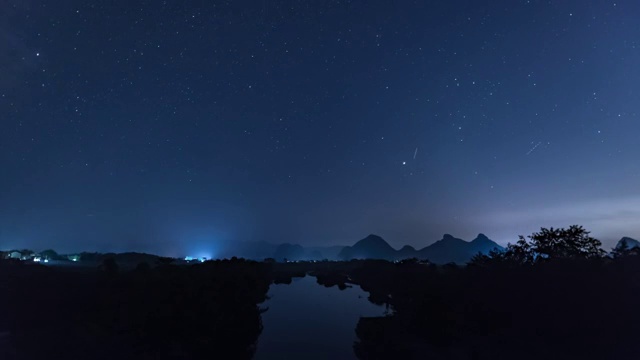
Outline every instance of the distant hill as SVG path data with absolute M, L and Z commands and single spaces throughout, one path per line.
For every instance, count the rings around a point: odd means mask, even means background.
M 304 247 L 298 244 L 285 243 L 277 244 L 266 242 L 239 242 L 228 246 L 218 252 L 218 258 L 230 258 L 234 256 L 261 261 L 267 258 L 272 258 L 280 262 L 285 261 L 323 260 L 380 259 L 391 261 L 413 258 L 429 261 L 436 264 L 456 263 L 463 264 L 467 262 L 478 253 L 487 253 L 493 249 L 503 249 L 499 245 L 483 234 L 479 234 L 474 240 L 468 241 L 446 234 L 439 240 L 419 250 L 407 244 L 397 251 L 381 237 L 377 235 L 372 234 L 356 242 L 353 246 Z M 105 254 L 84 252 L 80 254 L 81 262 L 98 264 L 110 257 L 114 258 L 118 264 L 126 264 L 135 265 L 141 262 L 146 262 L 152 265 L 158 263 L 162 258 L 155 255 L 140 253 L 109 253 Z M 626 242 L 629 247 L 640 246 L 640 242 L 630 238 L 623 238 L 619 243 Z
M 230 258 L 234 256 L 261 261 L 267 258 L 273 258 L 279 261 L 288 260 L 324 260 L 322 259 L 334 260 L 338 259 L 338 255 L 345 246 L 311 247 L 304 247 L 300 245 L 287 243 L 277 244 L 260 241 L 258 242 L 239 242 L 227 245 L 217 253 L 217 258 Z
M 401 249 L 397 251 L 396 255 L 398 259 L 406 259 L 411 258 L 416 256 L 416 249 L 413 247 L 408 245 L 404 245 Z
M 399 250 L 393 249 L 385 240 L 380 237 L 375 235 L 371 235 L 359 241 L 351 247 L 345 247 L 338 256 L 340 260 L 361 259 L 374 259 L 397 260 L 409 258 L 415 258 L 427 260 L 437 264 L 443 264 L 452 262 L 462 264 L 468 262 L 472 257 L 478 253 L 488 253 L 490 250 L 503 248 L 491 240 L 483 234 L 479 234 L 475 239 L 470 242 L 445 234 L 442 239 L 417 251 L 412 247 L 407 245 Z
M 385 240 L 378 236 L 372 234 L 357 242 L 352 246 L 347 246 L 339 253 L 338 257 L 343 260 L 358 259 L 383 259 L 391 261 L 397 259 L 397 251 L 390 246 Z
M 291 260 L 301 260 L 305 259 L 305 249 L 300 245 L 295 245 L 286 243 L 278 246 L 277 247 L 273 256 L 274 259 L 278 261 Z
M 616 246 L 617 249 L 621 248 L 625 243 L 628 249 L 630 249 L 636 247 L 640 247 L 640 241 L 633 239 L 629 237 L 624 237 L 620 240 L 619 240 Z
M 387 243 L 382 237 L 372 234 L 350 246 L 304 247 L 298 244 L 284 243 L 279 244 L 262 241 L 228 243 L 218 249 L 215 258 L 226 258 L 237 257 L 261 261 L 268 258 L 272 258 L 278 261 L 328 260 L 381 259 L 392 261 L 413 258 L 430 261 L 437 264 L 443 264 L 452 262 L 462 264 L 467 262 L 478 253 L 487 253 L 493 249 L 503 249 L 483 234 L 479 234 L 475 239 L 469 242 L 446 233 L 441 239 L 419 250 L 407 245 L 397 250 Z M 156 255 L 140 253 L 95 253 L 84 252 L 77 255 L 82 263 L 100 264 L 107 258 L 114 258 L 118 264 L 129 264 L 136 265 L 141 262 L 146 262 L 152 265 L 157 263 L 163 259 Z M 619 243 L 626 242 L 630 248 L 635 246 L 640 247 L 640 242 L 630 238 L 623 238 Z
M 472 247 L 474 251 L 477 250 L 477 252 L 484 252 L 482 253 L 488 252 L 497 248 L 502 250 L 502 247 L 493 241 L 489 239 L 485 234 L 480 233 L 475 239 L 471 241 Z
M 470 259 L 473 254 L 471 254 L 470 243 L 458 238 L 456 238 L 449 234 L 445 234 L 442 239 L 418 251 L 418 258 L 423 259 L 427 259 L 434 263 L 448 263 L 452 262 L 457 263 L 464 263 Z
M 420 250 L 418 258 L 427 259 L 434 263 L 440 264 L 453 262 L 461 264 L 466 263 L 475 255 L 479 253 L 485 254 L 494 249 L 503 249 L 498 244 L 488 238 L 483 234 L 479 234 L 475 239 L 470 242 L 445 234 L 442 239 Z
M 113 258 L 118 265 L 125 268 L 129 267 L 133 267 L 140 263 L 145 262 L 152 266 L 158 264 L 163 257 L 153 254 L 132 252 L 115 253 L 81 252 L 83 253 L 77 254 L 78 258 L 83 265 L 101 265 L 105 259 Z
M 339 254 L 345 246 L 330 246 L 326 247 L 312 247 L 306 248 L 310 260 L 321 260 L 325 259 L 332 260 L 337 260 Z

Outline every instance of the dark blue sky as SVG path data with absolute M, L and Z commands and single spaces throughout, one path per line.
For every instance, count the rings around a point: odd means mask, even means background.
M 640 237 L 640 116 L 640 3 L 636 1 L 311 1 L 4 1 L 0 2 L 0 246 L 108 251 L 137 250 L 177 255 L 224 241 L 263 240 L 307 245 L 348 244 L 375 232 L 397 247 L 406 243 L 420 247 L 440 238 L 445 232 L 469 239 L 481 232 L 503 244 L 542 226 L 584 225 L 608 245 L 624 235 Z

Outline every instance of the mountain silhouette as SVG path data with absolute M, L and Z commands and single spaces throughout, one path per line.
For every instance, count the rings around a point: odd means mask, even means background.
M 481 253 L 486 254 L 493 250 L 503 250 L 503 248 L 499 245 L 493 241 L 489 239 L 485 234 L 480 233 L 475 239 L 470 242 L 471 246 L 471 252 L 473 252 L 472 256 L 476 255 L 477 253 Z
M 372 234 L 358 241 L 353 246 L 327 246 L 305 247 L 298 244 L 284 243 L 280 244 L 262 241 L 252 242 L 241 242 L 229 244 L 218 252 L 217 257 L 222 258 L 230 258 L 234 256 L 261 261 L 267 258 L 271 258 L 281 261 L 323 260 L 380 259 L 391 261 L 412 258 L 416 258 L 438 264 L 444 264 L 452 262 L 462 264 L 466 263 L 475 255 L 479 253 L 487 254 L 491 249 L 502 249 L 499 245 L 483 234 L 479 234 L 475 239 L 469 242 L 446 233 L 440 240 L 418 250 L 412 246 L 406 245 L 397 250 L 390 245 L 380 236 Z M 640 245 L 635 239 L 623 238 L 628 239 L 629 247 Z
M 458 238 L 456 238 L 449 234 L 445 234 L 442 239 L 418 251 L 418 258 L 423 259 L 427 259 L 434 263 L 448 263 L 452 262 L 457 263 L 463 263 L 469 260 L 473 254 L 470 254 L 471 250 L 469 249 L 470 243 Z
M 379 236 L 372 234 L 359 241 L 351 247 L 347 246 L 339 253 L 338 257 L 343 260 L 358 259 L 382 259 L 391 261 L 397 259 L 397 251 L 390 246 L 386 241 Z
M 305 259 L 305 249 L 300 245 L 295 245 L 287 243 L 277 246 L 273 258 L 278 261 L 291 260 L 301 260 Z
M 332 260 L 338 260 L 338 254 L 342 251 L 345 246 L 326 246 L 324 247 L 310 247 L 305 249 L 309 252 L 307 256 L 310 256 L 310 260 L 321 260 L 325 259 Z
M 398 259 L 406 259 L 411 258 L 416 256 L 416 249 L 413 247 L 409 245 L 405 245 L 399 250 L 398 250 L 396 255 Z
M 272 258 L 281 261 L 285 259 L 290 260 L 321 260 L 325 259 L 332 260 L 338 260 L 338 255 L 345 246 L 326 246 L 304 247 L 298 244 L 282 243 L 281 244 L 262 241 L 239 241 L 236 243 L 229 243 L 219 250 L 216 257 L 221 258 L 230 258 L 234 256 L 254 260 L 261 261 L 267 258 Z
M 420 250 L 418 258 L 425 259 L 437 264 L 450 263 L 452 262 L 462 264 L 467 262 L 475 255 L 479 253 L 487 254 L 490 251 L 496 249 L 500 250 L 503 248 L 483 234 L 479 234 L 475 239 L 470 242 L 454 237 L 449 234 L 445 234 L 442 239 Z
M 625 243 L 628 249 L 630 249 L 636 247 L 640 247 L 640 241 L 633 239 L 629 237 L 624 237 L 620 240 L 619 240 L 616 246 L 617 249 L 621 248 Z
M 293 261 L 341 260 L 364 259 L 379 259 L 391 261 L 416 258 L 438 264 L 454 263 L 465 264 L 475 255 L 479 253 L 485 254 L 494 249 L 502 250 L 500 246 L 483 234 L 479 234 L 474 240 L 468 241 L 446 234 L 439 240 L 419 250 L 409 245 L 405 245 L 397 251 L 381 237 L 377 235 L 371 234 L 350 246 L 325 246 L 305 247 L 299 244 L 285 243 L 275 243 L 264 241 L 226 243 L 218 247 L 214 258 L 222 259 L 236 257 L 260 261 L 267 259 L 274 259 L 281 262 L 286 260 Z M 151 254 L 135 253 L 107 254 L 82 252 L 80 256 L 84 262 L 102 263 L 106 258 L 112 258 L 119 264 L 131 264 L 136 265 L 142 262 L 154 265 L 164 258 Z M 620 247 L 622 243 L 626 243 L 629 248 L 640 247 L 640 241 L 626 237 L 621 239 L 616 247 Z
M 340 260 L 363 259 L 373 259 L 396 260 L 411 258 L 416 258 L 429 261 L 436 264 L 455 263 L 463 264 L 469 261 L 472 257 L 478 253 L 483 253 L 485 254 L 494 249 L 503 249 L 499 245 L 491 240 L 483 234 L 479 234 L 475 239 L 470 242 L 454 237 L 449 234 L 445 234 L 442 239 L 418 251 L 412 247 L 407 245 L 399 250 L 395 250 L 383 239 L 376 235 L 370 235 L 350 247 L 345 247 L 338 256 Z
M 217 252 L 216 256 L 220 258 L 225 258 L 238 257 L 255 260 L 263 260 L 266 258 L 272 258 L 276 253 L 278 245 L 264 241 L 240 241 L 226 244 Z

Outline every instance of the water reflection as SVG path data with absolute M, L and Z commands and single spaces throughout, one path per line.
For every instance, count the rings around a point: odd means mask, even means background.
M 354 359 L 353 344 L 356 339 L 355 328 L 360 316 L 381 316 L 384 312 L 384 307 L 375 305 L 367 301 L 367 294 L 357 286 L 340 291 L 337 287 L 328 288 L 317 284 L 315 277 L 295 278 L 291 284 L 272 285 L 269 291 L 270 299 L 262 306 L 269 307 L 268 311 L 262 314 L 264 329 L 259 339 L 255 359 L 276 359 L 293 358 L 316 359 Z

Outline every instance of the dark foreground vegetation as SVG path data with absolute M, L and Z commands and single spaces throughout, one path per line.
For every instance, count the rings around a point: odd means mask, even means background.
M 152 266 L 142 262 L 133 270 L 119 270 L 117 262 L 106 259 L 98 269 L 55 268 L 4 262 L 0 274 L 0 331 L 9 330 L 9 352 L 0 355 L 2 359 L 64 358 L 69 359 L 247 359 L 253 356 L 262 327 L 260 303 L 265 301 L 270 283 L 290 283 L 293 277 L 315 276 L 319 285 L 346 288 L 357 284 L 369 293 L 369 302 L 388 306 L 387 316 L 360 319 L 355 329 L 358 339 L 354 345 L 355 356 L 363 359 L 640 359 L 640 261 L 639 248 L 617 247 L 610 255 L 603 252 L 600 242 L 579 226 L 566 229 L 545 229 L 500 251 L 477 256 L 466 266 L 449 265 L 441 266 L 413 259 L 393 263 L 382 260 L 354 260 L 346 262 L 302 262 L 278 263 L 272 260 L 257 262 L 238 259 L 177 266 L 165 259 Z
M 220 358 L 248 359 L 253 356 L 256 342 L 262 330 L 259 304 L 265 300 L 270 281 L 267 264 L 242 260 L 213 261 L 187 266 L 162 264 L 152 267 L 144 263 L 132 271 L 119 271 L 116 262 L 107 260 L 99 270 L 75 269 L 3 263 L 1 271 L 0 329 L 8 329 L 11 338 L 6 341 L 1 359 L 202 359 Z
M 637 344 L 640 337 L 640 258 L 636 249 L 617 249 L 610 258 L 600 248 L 600 243 L 580 227 L 566 229 L 545 229 L 508 247 L 505 251 L 477 257 L 466 267 L 448 266 L 442 267 L 424 266 L 412 261 L 396 264 L 371 261 L 353 271 L 351 278 L 371 294 L 370 301 L 389 305 L 390 316 L 378 318 L 362 318 L 356 328 L 359 340 L 353 348 L 360 359 L 386 359 L 390 358 L 433 359 L 640 359 L 640 348 Z

